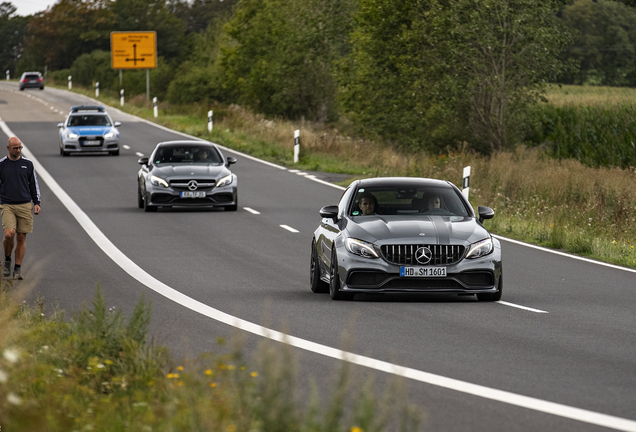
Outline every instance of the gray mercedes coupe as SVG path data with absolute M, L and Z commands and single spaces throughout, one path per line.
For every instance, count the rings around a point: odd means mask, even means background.
M 237 185 L 237 176 L 230 171 L 229 166 L 237 162 L 234 157 L 225 157 L 214 143 L 203 141 L 169 141 L 158 144 L 149 158 L 143 157 L 137 161 L 142 166 L 137 175 L 138 207 L 147 212 L 157 211 L 158 207 L 171 207 L 175 206 L 196 207 L 203 206 L 222 207 L 230 211 L 236 211 L 238 206 Z
M 448 181 L 404 177 L 400 178 L 376 178 L 354 181 L 344 192 L 338 205 L 325 206 L 320 211 L 321 223 L 314 233 L 311 248 L 310 285 L 313 293 L 329 292 L 333 300 L 351 300 L 356 293 L 442 293 L 464 295 L 476 295 L 479 301 L 497 301 L 501 299 L 503 287 L 501 245 L 481 224 L 495 215 L 491 208 L 479 206 L 477 215 L 471 205 L 458 188 Z

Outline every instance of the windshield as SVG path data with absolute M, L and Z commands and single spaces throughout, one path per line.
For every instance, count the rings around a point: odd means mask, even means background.
M 109 117 L 105 115 L 85 115 L 77 115 L 69 117 L 67 127 L 87 126 L 112 126 Z
M 356 193 L 350 207 L 349 216 L 390 215 L 427 215 L 460 216 L 464 217 L 469 216 L 469 212 L 456 191 L 452 187 L 426 186 L 409 184 L 399 185 L 359 188 Z
M 199 163 L 217 165 L 222 165 L 222 157 L 215 148 L 210 146 L 190 145 L 180 145 L 178 146 L 166 146 L 158 149 L 154 157 L 154 163 L 159 164 L 164 164 L 168 163 L 172 164 L 187 163 Z

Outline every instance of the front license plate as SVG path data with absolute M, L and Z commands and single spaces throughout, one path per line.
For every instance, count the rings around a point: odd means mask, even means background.
M 400 267 L 400 277 L 446 277 L 446 267 Z
M 180 197 L 183 198 L 204 198 L 206 195 L 205 191 L 183 191 L 185 192 L 180 192 Z
M 85 140 L 84 143 L 85 146 L 97 146 L 101 144 L 99 140 Z

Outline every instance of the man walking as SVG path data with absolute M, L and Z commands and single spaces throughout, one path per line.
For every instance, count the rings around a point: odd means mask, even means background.
M 21 156 L 22 142 L 15 136 L 8 139 L 8 155 L 0 159 L 0 203 L 2 222 L 4 233 L 3 245 L 5 256 L 3 271 L 3 276 L 8 277 L 11 273 L 11 256 L 15 245 L 15 264 L 13 272 L 14 279 L 19 280 L 23 279 L 21 268 L 22 261 L 24 257 L 26 248 L 26 235 L 33 231 L 33 212 L 36 216 L 40 211 L 40 193 L 33 162 Z

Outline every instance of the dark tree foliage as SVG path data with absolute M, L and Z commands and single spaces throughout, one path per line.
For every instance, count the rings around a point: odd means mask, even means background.
M 184 22 L 187 34 L 204 32 L 210 25 L 229 16 L 234 6 L 239 0 L 195 0 L 191 1 L 183 0 L 175 0 L 170 5 L 171 9 L 175 15 Z
M 564 24 L 576 32 L 573 43 L 566 51 L 564 55 L 569 58 L 573 59 L 579 63 L 578 71 L 563 76 L 561 81 L 566 83 L 617 86 L 636 86 L 636 9 L 619 2 L 607 0 L 575 0 L 563 8 L 560 15 Z
M 4 74 L 7 69 L 13 77 L 16 73 L 16 64 L 22 53 L 24 48 L 23 44 L 27 29 L 29 18 L 14 15 L 17 9 L 11 2 L 2 2 L 0 6 L 0 73 Z

